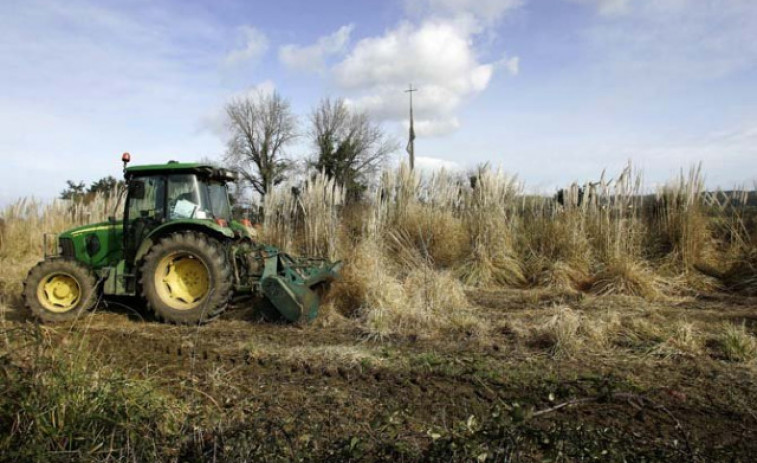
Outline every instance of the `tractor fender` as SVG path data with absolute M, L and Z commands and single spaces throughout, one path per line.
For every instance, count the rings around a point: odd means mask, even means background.
M 219 225 L 212 221 L 196 219 L 186 219 L 184 220 L 174 220 L 158 227 L 151 231 L 148 236 L 144 238 L 135 255 L 134 264 L 138 263 L 162 237 L 175 232 L 192 231 L 202 233 L 213 237 L 221 241 L 234 238 L 234 234 L 231 229 Z

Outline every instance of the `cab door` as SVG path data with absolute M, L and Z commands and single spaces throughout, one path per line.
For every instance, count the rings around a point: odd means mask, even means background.
M 124 256 L 128 267 L 133 263 L 137 251 L 142 242 L 150 233 L 154 229 L 163 223 L 166 217 L 166 182 L 164 176 L 144 176 L 130 179 L 124 218 Z

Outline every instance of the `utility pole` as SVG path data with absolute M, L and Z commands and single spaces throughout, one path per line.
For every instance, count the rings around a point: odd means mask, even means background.
M 413 92 L 417 91 L 419 89 L 413 88 L 412 82 L 409 87 L 404 93 L 409 93 L 410 111 L 409 138 L 409 140 L 406 149 L 409 155 L 409 159 L 410 169 L 414 171 L 414 146 L 415 134 L 414 130 L 413 109 L 413 100 L 412 96 Z

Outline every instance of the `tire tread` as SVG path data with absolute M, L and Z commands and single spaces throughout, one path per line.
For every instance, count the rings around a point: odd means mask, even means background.
M 203 324 L 214 320 L 224 312 L 232 295 L 232 274 L 224 251 L 219 243 L 205 235 L 195 232 L 179 232 L 164 236 L 159 241 L 146 255 L 140 269 L 140 278 L 141 296 L 158 319 L 165 322 L 177 324 Z M 211 275 L 211 288 L 212 292 L 204 304 L 197 308 L 183 311 L 177 311 L 162 304 L 155 290 L 153 277 L 157 263 L 169 252 L 181 251 L 196 252 L 209 268 Z

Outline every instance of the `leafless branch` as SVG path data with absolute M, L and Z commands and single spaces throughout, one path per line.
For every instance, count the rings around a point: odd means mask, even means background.
M 234 99 L 226 107 L 227 123 L 231 134 L 227 144 L 227 150 L 224 161 L 238 170 L 245 180 L 250 183 L 255 190 L 263 196 L 276 184 L 282 181 L 286 173 L 291 167 L 291 162 L 286 158 L 285 147 L 297 137 L 296 120 L 289 103 L 276 92 L 270 94 L 259 91 L 254 94 Z
M 398 148 L 398 143 L 387 136 L 381 127 L 366 114 L 352 110 L 342 99 L 323 99 L 311 115 L 311 128 L 309 136 L 315 149 L 315 155 L 310 162 L 311 166 L 325 173 L 354 193 L 366 182 L 367 178 L 375 173 L 381 166 L 389 154 Z

